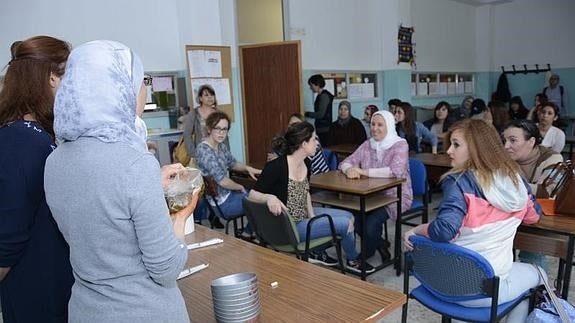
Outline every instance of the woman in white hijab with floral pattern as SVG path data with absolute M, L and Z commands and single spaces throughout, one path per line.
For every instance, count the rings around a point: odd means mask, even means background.
M 406 140 L 397 135 L 394 116 L 388 111 L 377 111 L 371 117 L 371 137 L 358 147 L 355 152 L 346 158 L 339 166 L 340 170 L 349 178 L 359 178 L 360 176 L 371 177 L 389 178 L 394 177 L 407 179 L 402 185 L 402 210 L 408 210 L 411 206 L 413 196 L 412 191 L 409 170 L 408 144 Z M 390 218 L 395 219 L 398 215 L 395 207 L 386 206 L 372 212 L 366 216 L 366 238 L 366 250 L 362 250 L 368 258 L 374 255 L 377 249 L 384 260 L 390 258 L 390 253 L 388 249 L 391 243 L 382 239 L 383 223 Z M 356 217 L 356 232 L 361 233 L 361 217 Z M 396 196 L 395 190 L 386 190 L 381 194 Z
M 58 225 L 70 247 L 70 257 L 75 279 L 69 306 L 69 321 L 77 322 L 189 322 L 184 301 L 175 280 L 187 261 L 187 251 L 184 241 L 184 222 L 195 206 L 194 202 L 171 218 L 162 192 L 160 167 L 153 155 L 148 153 L 144 139 L 136 133 L 135 120 L 137 111 L 143 109 L 146 94 L 142 62 L 126 45 L 111 41 L 94 41 L 81 45 L 71 52 L 66 68 L 67 72 L 56 95 L 54 113 L 54 129 L 60 144 L 47 160 L 45 171 L 45 186 L 47 201 Z

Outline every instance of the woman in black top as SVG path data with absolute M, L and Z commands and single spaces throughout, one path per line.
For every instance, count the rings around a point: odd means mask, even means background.
M 314 123 L 317 135 L 323 145 L 327 144 L 329 128 L 332 122 L 332 105 L 334 96 L 328 91 L 324 89 L 326 84 L 323 76 L 319 74 L 314 74 L 308 80 L 308 84 L 313 92 L 318 94 L 314 102 L 314 112 L 306 112 L 305 117 L 315 119 Z

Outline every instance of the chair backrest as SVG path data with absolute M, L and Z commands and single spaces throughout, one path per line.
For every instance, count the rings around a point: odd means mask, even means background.
M 476 252 L 454 244 L 448 243 L 436 242 L 424 237 L 415 235 L 410 238 L 414 247 L 413 251 L 407 253 L 408 260 L 411 272 L 423 286 L 438 298 L 451 302 L 490 297 L 491 284 L 495 275 L 492 267 L 485 258 Z
M 214 199 L 214 203 L 215 203 L 217 195 L 218 195 L 218 185 L 212 176 L 203 176 L 204 186 L 205 184 L 205 189 L 204 191 L 205 195 L 210 197 Z
M 337 169 L 337 165 L 338 163 L 336 154 L 331 151 L 330 149 L 324 148 L 322 149 L 322 153 L 330 170 L 335 170 Z
M 413 194 L 415 196 L 426 196 L 428 191 L 427 172 L 424 164 L 419 160 L 414 158 L 410 158 L 409 160 L 410 176 Z
M 261 241 L 273 247 L 276 246 L 285 246 L 289 245 L 294 246 L 294 252 L 297 251 L 297 246 L 300 241 L 298 233 L 294 223 L 285 211 L 276 216 L 270 212 L 266 203 L 258 202 L 251 200 L 248 198 L 244 198 L 243 203 L 245 213 L 252 228 Z

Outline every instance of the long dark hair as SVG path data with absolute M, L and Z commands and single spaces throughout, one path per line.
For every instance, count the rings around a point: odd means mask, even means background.
M 304 121 L 297 123 L 293 124 L 287 128 L 285 134 L 274 137 L 272 141 L 272 147 L 273 151 L 279 155 L 283 155 L 285 154 L 290 155 L 294 152 L 300 147 L 303 142 L 310 140 L 314 132 L 314 128 L 311 124 L 306 121 Z
M 53 109 L 55 96 L 50 86 L 50 80 L 51 74 L 61 77 L 64 73 L 66 61 L 70 52 L 70 45 L 62 40 L 47 36 L 38 36 L 13 43 L 11 47 L 11 60 L 8 64 L 6 74 L 3 80 L 2 89 L 0 93 L 0 127 L 17 120 L 21 120 L 27 114 L 33 114 L 37 122 L 54 138 L 53 122 L 54 118 Z
M 417 143 L 416 126 L 415 114 L 413 108 L 409 103 L 405 102 L 401 102 L 396 108 L 397 109 L 399 108 L 403 110 L 405 116 L 403 121 L 396 124 L 396 129 L 399 134 L 401 131 L 405 134 L 405 138 L 408 143 L 410 151 L 418 151 Z

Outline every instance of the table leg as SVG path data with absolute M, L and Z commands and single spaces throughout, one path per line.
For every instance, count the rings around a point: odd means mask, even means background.
M 365 202 L 365 198 L 364 196 L 360 196 L 360 215 L 362 220 L 362 224 L 361 249 L 361 259 L 362 263 L 361 274 L 361 280 L 366 280 L 366 270 L 365 266 L 366 262 L 366 227 L 366 221 Z
M 568 241 L 568 246 L 566 259 L 566 263 L 564 272 L 562 298 L 567 300 L 569 290 L 571 271 L 572 271 L 574 251 L 575 245 L 575 236 L 570 234 Z
M 402 233 L 401 222 L 402 206 L 401 208 L 402 198 L 402 186 L 398 184 L 397 189 L 397 195 L 398 199 L 397 206 L 397 216 L 395 224 L 395 233 L 394 254 L 395 262 L 394 266 L 396 269 L 396 274 L 398 277 L 401 273 L 401 258 L 402 254 L 401 249 Z

